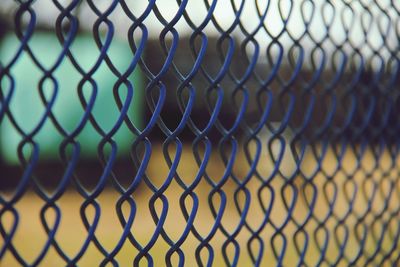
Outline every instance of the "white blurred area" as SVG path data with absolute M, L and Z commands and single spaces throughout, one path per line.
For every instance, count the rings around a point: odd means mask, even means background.
M 379 54 L 385 62 L 389 59 L 391 52 L 397 50 L 399 43 L 397 33 L 400 22 L 399 14 L 400 6 L 397 1 L 383 0 L 363 0 L 359 1 L 343 0 L 339 1 L 317 0 L 302 0 L 286 1 L 272 0 L 268 1 L 260 0 L 216 0 L 213 15 L 222 30 L 227 30 L 235 23 L 235 19 L 239 17 L 242 29 L 237 25 L 231 34 L 241 40 L 245 38 L 243 31 L 254 34 L 254 38 L 260 46 L 261 55 L 259 62 L 266 61 L 265 51 L 273 39 L 279 36 L 278 41 L 285 47 L 292 46 L 294 42 L 291 38 L 300 38 L 307 30 L 309 34 L 298 42 L 304 48 L 305 56 L 305 63 L 310 62 L 311 50 L 315 47 L 315 43 L 324 40 L 329 34 L 329 40 L 325 40 L 320 46 L 329 56 L 335 50 L 335 46 L 342 46 L 342 50 L 348 55 L 354 52 L 354 47 L 359 47 L 360 54 L 365 58 L 373 60 L 374 50 L 379 50 Z M 53 25 L 60 12 L 51 0 L 36 0 L 32 6 L 35 12 L 38 25 Z M 185 9 L 189 18 L 193 21 L 194 25 L 199 26 L 207 16 L 206 1 L 210 7 L 214 4 L 212 0 L 189 0 L 185 2 L 180 0 L 182 5 L 186 4 Z M 113 22 L 116 34 L 125 39 L 132 22 L 118 3 L 108 18 Z M 78 8 L 74 9 L 74 14 L 79 18 L 80 26 L 83 30 L 92 31 L 93 23 L 99 18 L 86 2 L 82 1 Z M 170 22 L 178 13 L 180 7 L 178 0 L 156 0 L 155 5 L 166 22 Z M 157 39 L 164 26 L 156 16 L 153 9 L 144 21 L 150 37 Z M 138 17 L 148 8 L 149 0 L 125 0 L 126 4 L 132 14 Z M 194 32 L 182 15 L 174 26 L 180 35 L 189 35 Z M 10 16 L 19 5 L 11 0 L 3 0 L 0 5 L 2 13 Z M 105 12 L 116 1 L 110 0 L 93 1 L 100 12 Z M 221 36 L 216 26 L 210 20 L 204 30 L 208 35 Z M 71 0 L 57 0 L 60 4 L 66 7 L 74 1 Z M 254 46 L 250 44 L 247 48 L 248 55 L 254 53 Z M 239 16 L 235 14 L 235 10 L 239 10 L 242 5 L 242 11 Z M 372 62 L 371 67 L 379 66 L 379 62 Z M 28 21 L 29 15 L 25 15 L 24 20 Z M 168 33 L 167 38 L 173 36 Z

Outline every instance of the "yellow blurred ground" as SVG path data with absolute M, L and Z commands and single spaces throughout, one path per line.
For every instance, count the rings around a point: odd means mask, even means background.
M 321 253 L 317 244 L 328 243 L 326 258 L 331 262 L 339 256 L 338 243 L 344 242 L 346 231 L 348 229 L 348 240 L 343 254 L 349 258 L 355 257 L 360 249 L 357 237 L 366 232 L 366 246 L 359 262 L 361 267 L 365 262 L 367 257 L 379 249 L 374 263 L 378 264 L 393 245 L 397 246 L 392 258 L 398 257 L 399 249 L 394 234 L 399 231 L 400 183 L 397 170 L 399 164 L 398 159 L 392 160 L 386 150 L 377 162 L 372 152 L 367 151 L 360 160 L 361 164 L 357 165 L 357 158 L 351 150 L 347 150 L 340 166 L 341 172 L 334 172 L 339 163 L 330 149 L 325 157 L 321 169 L 313 179 L 314 189 L 309 185 L 305 186 L 305 194 L 300 193 L 296 201 L 288 224 L 283 227 L 282 234 L 286 237 L 287 247 L 284 259 L 284 266 L 296 266 L 300 251 L 296 250 L 294 237 L 300 248 L 304 247 L 305 233 L 308 233 L 309 241 L 305 256 L 307 265 L 314 266 L 317 262 Z M 20 254 L 30 263 L 35 259 L 45 243 L 47 236 L 38 216 L 45 202 L 32 192 L 28 192 L 15 207 L 20 215 L 17 233 L 13 239 L 13 244 Z M 275 266 L 276 261 L 271 248 L 271 238 L 288 214 L 283 200 L 291 201 L 293 197 L 293 190 L 302 190 L 306 178 L 298 176 L 294 179 L 293 186 L 283 190 L 284 178 L 278 175 L 268 184 L 275 193 L 273 197 L 268 188 L 261 191 L 260 195 L 266 206 L 273 200 L 271 207 L 269 221 L 259 235 L 264 243 L 264 254 L 261 266 Z M 61 223 L 56 235 L 56 240 L 67 255 L 72 258 L 78 253 L 87 235 L 78 210 L 85 199 L 76 192 L 71 190 L 64 194 L 57 204 L 62 212 Z M 120 194 L 108 187 L 97 200 L 101 208 L 100 222 L 96 230 L 96 236 L 106 250 L 111 251 L 116 245 L 123 231 L 116 215 L 116 203 Z M 143 247 L 148 243 L 155 230 L 155 224 L 150 214 L 148 203 L 153 193 L 145 186 L 141 186 L 132 196 L 137 206 L 137 211 L 131 231 Z M 171 240 L 178 240 L 187 224 L 179 206 L 179 199 L 183 191 L 174 180 L 165 193 L 169 206 L 168 213 L 164 228 Z M 200 203 L 194 224 L 201 234 L 208 235 L 215 220 L 210 210 L 207 198 L 212 188 L 203 178 L 195 191 Z M 240 222 L 240 214 L 234 204 L 234 192 L 237 186 L 230 177 L 222 189 L 226 195 L 227 205 L 221 222 L 231 233 Z M 257 197 L 261 183 L 254 175 L 247 185 L 251 198 L 249 212 L 245 218 L 248 224 L 255 229 L 261 224 L 265 215 Z M 162 154 L 160 145 L 155 145 L 147 173 L 151 180 L 159 186 L 164 182 L 169 169 Z M 190 146 L 185 145 L 177 173 L 188 183 L 192 182 L 198 170 Z M 253 266 L 247 248 L 247 242 L 252 234 L 243 227 L 235 239 L 240 246 L 239 266 Z M 191 233 L 181 247 L 185 254 L 185 266 L 196 266 L 195 251 L 200 242 Z M 130 266 L 139 251 L 127 240 L 115 258 L 121 266 Z M 163 266 L 169 246 L 160 235 L 158 240 L 150 250 L 155 266 Z M 79 266 L 98 266 L 104 257 L 92 243 L 78 263 Z M 225 170 L 225 166 L 217 152 L 213 154 L 206 171 L 216 181 L 220 180 Z M 211 241 L 215 254 L 214 266 L 224 266 L 221 250 L 226 238 L 219 230 Z M 59 256 L 54 248 L 50 248 L 40 266 L 64 266 L 65 262 Z M 249 169 L 241 150 L 235 164 L 234 173 L 242 179 Z M 300 223 L 305 220 L 310 210 L 306 202 L 310 200 L 316 196 L 316 204 L 312 212 L 313 216 L 304 227 L 304 231 L 295 235 L 297 228 L 295 222 Z M 310 154 L 301 169 L 307 175 L 311 175 L 317 162 Z M 19 266 L 11 253 L 7 252 L 0 265 L 7 267 Z M 1 222 L 6 229 L 10 228 L 14 220 L 13 215 L 6 213 Z M 55 212 L 49 211 L 45 216 L 50 225 L 54 223 Z M 278 235 L 273 244 L 279 249 L 283 244 L 283 238 Z M 239 193 L 237 197 L 242 208 L 245 198 L 245 193 Z M 90 222 L 93 218 L 94 208 L 88 208 L 86 212 Z M 260 161 L 258 169 L 267 176 L 269 172 Z M 330 217 L 323 226 L 318 226 L 317 220 L 323 220 L 326 216 Z M 125 204 L 123 209 L 126 219 L 130 211 L 129 205 Z M 214 196 L 213 204 L 218 208 L 220 204 L 219 196 Z M 161 214 L 162 205 L 161 201 L 156 201 L 156 210 Z M 352 213 L 339 225 L 338 218 L 344 217 L 348 211 Z M 189 211 L 193 203 L 189 197 L 185 203 Z M 384 236 L 382 243 L 379 247 L 375 237 Z M 329 214 L 329 202 L 333 203 L 333 216 Z M 178 258 L 176 254 L 172 259 L 173 265 L 177 266 Z M 229 245 L 228 254 L 233 257 L 233 246 Z M 251 246 L 254 252 L 258 251 L 259 246 L 255 243 Z M 366 214 L 360 224 L 356 218 Z M 207 253 L 203 252 L 203 262 L 206 263 Z M 147 266 L 147 261 L 143 259 L 140 266 Z M 345 174 L 357 170 L 350 178 Z M 341 261 L 338 266 L 345 266 L 347 262 Z M 337 195 L 335 203 L 334 198 L 335 186 Z M 0 246 L 4 244 L 4 240 L 0 239 Z

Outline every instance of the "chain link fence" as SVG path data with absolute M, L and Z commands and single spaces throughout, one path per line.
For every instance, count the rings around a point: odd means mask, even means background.
M 162 0 L 157 1 L 3 0 L 0 6 L 0 266 L 391 266 L 398 266 L 400 261 L 400 178 L 399 65 L 400 3 L 392 0 L 298 0 L 290 1 L 268 0 Z

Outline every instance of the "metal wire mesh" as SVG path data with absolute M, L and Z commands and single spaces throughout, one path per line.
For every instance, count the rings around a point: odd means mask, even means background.
M 400 261 L 399 239 L 400 233 L 399 88 L 399 64 L 400 6 L 397 1 L 332 1 L 328 0 L 270 1 L 221 0 L 131 1 L 119 0 L 97 1 L 26 0 L 0 2 L 0 148 L 1 203 L 0 220 L 0 264 L 7 266 L 93 266 L 97 265 L 194 266 L 398 266 Z

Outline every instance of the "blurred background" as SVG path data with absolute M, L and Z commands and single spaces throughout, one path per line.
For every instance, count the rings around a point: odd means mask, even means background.
M 36 261 L 49 239 L 43 224 L 55 225 L 59 220 L 54 240 L 69 257 L 76 257 L 89 235 L 82 220 L 94 222 L 99 214 L 95 235 L 104 250 L 92 241 L 79 260 L 79 266 L 97 266 L 104 260 L 104 252 L 118 248 L 115 257 L 122 266 L 129 265 L 157 233 L 156 224 L 167 204 L 155 196 L 158 189 L 168 186 L 164 192 L 169 206 L 163 227 L 171 241 L 185 240 L 181 246 L 188 266 L 195 265 L 196 248 L 202 243 L 192 232 L 186 236 L 184 229 L 188 224 L 183 210 L 193 211 L 199 202 L 193 224 L 203 237 L 210 235 L 210 243 L 215 251 L 215 267 L 227 262 L 219 252 L 224 250 L 230 262 L 237 253 L 235 242 L 241 245 L 238 266 L 254 265 L 251 254 L 264 256 L 261 264 L 276 264 L 283 254 L 284 266 L 293 266 L 302 258 L 308 265 L 316 265 L 324 256 L 326 263 L 336 262 L 345 266 L 356 256 L 359 264 L 396 261 L 400 188 L 398 167 L 399 94 L 398 89 L 399 7 L 389 1 L 236 1 L 218 0 L 211 20 L 197 33 L 214 1 L 187 1 L 182 17 L 178 0 L 157 1 L 143 21 L 145 31 L 134 23 L 153 2 L 143 1 L 81 1 L 58 1 L 40 0 L 24 3 L 7 0 L 0 3 L 0 77 L 1 95 L 0 132 L 0 168 L 2 247 L 14 224 L 18 226 L 11 243 L 28 264 Z M 157 243 L 148 246 L 156 266 L 165 265 L 165 256 L 171 247 L 166 237 L 158 236 Z M 126 241 L 120 249 L 117 245 L 124 230 L 118 214 L 125 218 L 135 215 L 130 230 L 138 244 Z M 43 266 L 57 266 L 66 263 L 53 243 L 40 261 Z M 171 134 L 181 123 L 185 109 L 194 94 L 190 118 L 171 141 Z M 18 266 L 18 261 L 9 248 L 0 261 L 0 266 Z M 20 219 L 4 203 L 15 198 L 17 192 L 24 192 L 13 205 Z M 154 119 L 155 107 L 165 93 L 159 116 Z M 221 104 L 216 121 L 207 127 L 220 100 Z M 164 31 L 177 14 L 179 19 L 171 31 Z M 191 76 L 201 51 L 201 69 Z M 217 219 L 214 210 L 224 209 L 221 221 Z M 188 185 L 193 185 L 194 195 L 187 196 Z M 84 111 L 92 103 L 93 107 L 87 119 Z M 126 116 L 120 117 L 123 104 L 127 105 Z M 128 190 L 136 181 L 140 181 L 133 192 Z M 202 259 L 206 262 L 210 255 L 202 251 Z M 140 53 L 140 60 L 133 64 L 136 53 Z M 175 255 L 172 259 L 174 267 L 179 261 Z M 205 137 L 200 134 L 201 129 L 208 129 Z M 175 170 L 172 164 L 174 160 L 180 161 Z M 213 225 L 221 225 L 214 235 Z M 48 200 L 56 194 L 56 202 Z M 207 161 L 205 169 L 199 167 Z

